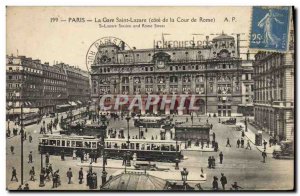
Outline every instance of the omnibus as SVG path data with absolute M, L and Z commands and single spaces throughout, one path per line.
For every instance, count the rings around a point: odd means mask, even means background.
M 101 143 L 101 139 L 91 136 L 75 136 L 55 135 L 43 135 L 43 136 L 39 138 L 39 151 L 44 153 L 48 153 L 52 155 L 59 155 L 63 149 L 66 156 L 72 156 L 73 154 L 73 150 L 76 150 L 77 153 L 84 151 L 86 153 L 95 152 L 99 155 L 100 155 Z
M 153 128 L 160 128 L 162 124 L 163 125 L 167 118 L 168 117 L 161 117 L 151 116 L 137 117 L 138 116 L 134 117 L 134 126 L 137 127 L 144 126 L 142 127 Z
M 180 141 L 168 140 L 156 140 L 134 139 L 130 139 L 128 144 L 128 139 L 115 139 L 117 138 L 109 139 L 106 138 L 104 146 L 105 148 L 105 152 L 108 158 L 115 159 L 123 159 L 126 152 L 127 154 L 129 151 L 132 158 L 134 153 L 135 153 L 138 161 L 150 161 L 171 162 L 175 162 L 183 158 L 180 147 L 181 143 Z
M 39 123 L 41 120 L 42 119 L 39 113 L 26 113 L 22 115 L 24 116 L 22 118 L 23 122 L 24 127 L 25 126 L 37 123 Z

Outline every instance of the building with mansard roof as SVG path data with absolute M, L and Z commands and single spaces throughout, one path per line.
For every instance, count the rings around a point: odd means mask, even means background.
M 255 95 L 254 108 L 255 118 L 255 122 L 262 130 L 267 132 L 278 141 L 285 140 L 294 140 L 294 133 L 295 129 L 294 120 L 295 83 L 294 70 L 295 65 L 294 42 L 294 28 L 291 24 L 290 33 L 290 38 L 289 49 L 286 53 L 270 52 L 258 52 L 255 56 L 255 61 L 253 65 L 254 69 L 254 81 L 255 87 L 254 91 Z
M 108 43 L 100 45 L 94 59 L 94 63 L 91 66 L 91 79 L 92 83 L 91 96 L 95 103 L 99 103 L 100 98 L 107 93 L 112 95 L 123 94 L 129 95 L 129 99 L 138 94 L 143 98 L 142 109 L 136 107 L 132 108 L 131 112 L 152 113 L 163 113 L 168 114 L 173 113 L 186 114 L 191 112 L 187 106 L 184 110 L 178 110 L 180 100 L 176 100 L 175 107 L 171 108 L 168 104 L 164 108 L 160 107 L 160 102 L 148 108 L 145 107 L 145 101 L 149 94 L 155 94 L 161 96 L 166 95 L 168 96 L 184 94 L 189 96 L 183 105 L 188 106 L 191 100 L 189 98 L 192 94 L 196 96 L 195 106 L 200 107 L 196 112 L 200 114 L 215 114 L 218 116 L 233 116 L 245 113 L 251 114 L 253 107 L 252 101 L 253 97 L 253 82 L 252 77 L 253 69 L 245 64 L 251 65 L 252 61 L 248 60 L 244 60 L 240 57 L 239 34 L 236 38 L 222 33 L 222 34 L 210 40 L 208 36 L 204 45 L 198 45 L 194 43 L 189 46 L 172 47 L 170 44 L 164 47 L 156 45 L 155 47 L 147 49 L 130 49 L 123 46 Z M 115 98 L 106 99 L 105 105 L 114 105 Z M 128 105 L 119 106 L 118 110 L 128 110 Z M 242 88 L 246 88 L 247 85 L 248 91 L 243 92 Z

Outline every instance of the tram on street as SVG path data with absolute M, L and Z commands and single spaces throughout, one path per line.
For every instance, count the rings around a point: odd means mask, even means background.
M 168 117 L 161 117 L 151 116 L 147 117 L 149 116 L 137 117 L 138 116 L 134 117 L 134 126 L 137 127 L 144 126 L 142 127 L 153 128 L 160 128 L 162 124 L 163 125 L 167 118 Z
M 42 118 L 41 117 L 39 113 L 25 113 L 27 114 L 23 114 L 23 119 L 22 117 L 23 123 L 24 127 L 25 126 L 33 124 L 40 122 Z
M 98 156 L 100 154 L 101 146 L 101 139 L 91 136 L 76 136 L 54 135 L 43 135 L 43 136 L 39 138 L 39 151 L 44 153 L 48 153 L 51 155 L 59 155 L 62 151 L 63 150 L 65 155 L 68 156 L 72 156 L 74 149 L 77 153 L 82 152 L 89 153 L 93 151 L 93 152 L 97 152 Z
M 126 153 L 130 152 L 131 158 L 135 154 L 138 161 L 149 161 L 170 162 L 175 162 L 183 158 L 180 147 L 181 143 L 180 141 L 177 142 L 173 140 L 157 140 L 135 139 L 130 139 L 128 144 L 128 139 L 117 139 L 105 139 L 105 152 L 108 158 L 115 159 L 123 159 Z

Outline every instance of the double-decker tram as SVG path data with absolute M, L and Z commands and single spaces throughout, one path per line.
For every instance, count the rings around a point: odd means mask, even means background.
M 39 151 L 44 153 L 48 153 L 52 155 L 58 155 L 63 151 L 66 156 L 72 156 L 74 149 L 77 153 L 82 152 L 88 153 L 95 152 L 99 155 L 100 155 L 101 143 L 101 139 L 99 139 L 93 136 L 75 136 L 55 135 L 43 135 L 43 136 L 39 138 Z
M 171 162 L 175 162 L 183 158 L 180 147 L 181 143 L 180 141 L 177 142 L 173 140 L 156 140 L 134 139 L 130 139 L 128 144 L 128 139 L 105 139 L 105 151 L 108 157 L 114 159 L 123 159 L 126 153 L 130 153 L 131 159 L 135 153 L 138 161 L 150 161 Z
M 142 127 L 153 128 L 160 128 L 162 124 L 163 125 L 167 118 L 168 117 L 164 117 L 148 116 L 145 116 L 141 117 L 134 117 L 134 126 L 137 127 L 144 126 Z

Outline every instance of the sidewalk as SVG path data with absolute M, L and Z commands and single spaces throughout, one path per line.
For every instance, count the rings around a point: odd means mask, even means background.
M 181 147 L 180 147 L 182 151 L 192 151 L 207 152 L 214 152 L 214 148 L 211 147 L 211 143 L 209 148 L 206 147 L 206 143 L 203 148 L 204 149 L 201 149 L 201 145 L 197 146 L 194 145 L 196 144 L 192 144 L 191 147 L 187 147 L 185 150 L 185 144 L 183 143 L 181 143 Z
M 247 132 L 244 132 L 246 137 L 249 139 L 252 144 L 254 144 L 259 151 L 262 152 L 264 151 L 264 148 L 263 143 L 262 146 L 256 146 L 255 143 L 255 134 L 259 133 L 257 132 L 259 131 L 251 126 L 250 124 L 250 127 L 248 122 Z M 264 132 L 262 132 L 262 142 L 265 141 L 264 140 L 268 142 L 266 146 L 266 153 L 268 154 L 272 154 L 274 150 L 275 148 L 276 150 L 279 146 L 277 145 L 269 147 L 269 141 L 270 137 L 268 133 Z M 238 121 L 237 126 L 242 126 L 242 130 L 240 131 L 244 131 L 245 130 L 245 126 L 244 122 L 239 122 Z
M 124 160 L 108 159 L 107 162 L 106 168 L 115 169 L 125 169 L 125 166 L 126 165 L 122 165 L 123 161 Z M 152 164 L 156 164 L 159 169 L 165 169 L 168 170 L 166 171 L 175 170 L 175 163 L 157 162 L 149 162 Z M 103 164 L 102 165 L 103 161 L 102 158 L 98 158 L 100 159 L 97 159 L 97 163 L 92 162 L 92 167 L 98 168 L 102 168 Z M 77 166 L 82 167 L 88 167 L 90 166 L 90 162 L 82 162 L 84 163 L 79 162 L 78 161 Z M 133 170 L 136 168 L 132 165 L 134 165 L 134 161 L 131 161 L 131 165 L 130 167 L 126 167 L 127 169 L 131 169 Z

